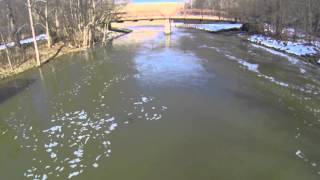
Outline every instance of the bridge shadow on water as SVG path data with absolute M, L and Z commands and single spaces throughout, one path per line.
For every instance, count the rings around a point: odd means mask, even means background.
M 4 103 L 4 102 L 12 97 L 13 97 L 18 94 L 25 90 L 28 87 L 36 81 L 33 79 L 17 79 L 1 84 L 0 85 L 0 104 Z

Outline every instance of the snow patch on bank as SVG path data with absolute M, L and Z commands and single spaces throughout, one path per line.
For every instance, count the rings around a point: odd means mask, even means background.
M 254 43 L 260 44 L 265 46 L 268 47 L 287 52 L 287 53 L 292 54 L 299 56 L 312 56 L 318 54 L 320 51 L 320 49 L 317 47 L 312 45 L 308 45 L 304 43 L 298 42 L 286 41 L 282 41 L 278 40 L 268 37 L 261 35 L 253 35 L 249 37 L 248 40 Z
M 236 23 L 216 23 L 214 24 L 175 24 L 176 27 L 186 28 L 190 28 L 195 29 L 202 30 L 210 32 L 217 32 L 227 30 L 236 29 L 240 29 L 242 26 L 242 24 Z
M 8 47 L 10 48 L 15 46 L 15 43 L 13 42 L 11 42 L 5 45 L 3 44 L 0 44 L 0 51 L 6 49 Z M 33 38 L 26 38 L 28 39 L 24 39 L 20 41 L 21 46 L 22 45 L 29 44 L 33 43 Z M 39 41 L 47 40 L 47 38 L 46 34 L 41 34 L 37 36 L 36 35 L 36 40 Z

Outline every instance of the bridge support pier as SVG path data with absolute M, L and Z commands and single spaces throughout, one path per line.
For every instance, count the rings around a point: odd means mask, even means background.
M 170 35 L 172 31 L 171 28 L 171 20 L 170 19 L 166 19 L 165 22 L 164 28 L 164 32 L 166 35 Z

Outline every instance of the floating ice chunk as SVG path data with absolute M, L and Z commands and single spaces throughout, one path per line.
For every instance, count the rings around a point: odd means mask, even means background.
M 53 159 L 57 157 L 57 155 L 56 154 L 52 152 L 50 155 L 51 158 Z
M 42 180 L 46 180 L 48 178 L 46 174 L 45 173 L 42 177 Z
M 85 113 L 83 109 L 79 114 L 79 119 L 82 120 L 87 119 L 87 114 L 86 111 Z
M 54 134 L 56 131 L 61 132 L 62 126 L 54 126 L 48 129 L 43 131 L 43 132 L 47 132 L 51 134 Z
M 77 149 L 79 150 L 74 151 L 74 155 L 80 158 L 81 157 L 83 156 L 84 150 L 81 148 Z
M 119 125 L 116 123 L 114 123 L 110 125 L 109 130 L 111 131 L 115 130 L 115 128 Z
M 258 67 L 260 66 L 257 64 L 248 63 L 248 62 L 241 60 L 237 61 L 242 65 L 246 67 L 248 70 L 259 73 Z
M 81 160 L 78 158 L 71 160 L 67 163 L 72 164 L 79 163 Z
M 286 88 L 289 87 L 289 84 L 281 81 L 276 80 L 274 77 L 271 77 L 263 74 L 259 74 L 259 77 L 262 77 L 276 84 Z
M 58 143 L 56 142 L 52 142 L 54 143 L 45 144 L 45 148 L 52 148 L 58 146 Z
M 96 161 L 100 161 L 98 160 L 100 159 L 102 155 L 100 155 L 96 157 Z
M 167 110 L 168 108 L 166 106 L 162 106 L 162 110 Z
M 300 68 L 300 72 L 303 74 L 306 73 L 306 70 L 302 68 Z
M 296 152 L 296 156 L 297 156 L 302 159 L 306 157 L 305 156 L 302 152 L 303 151 L 299 150 Z
M 147 101 L 148 103 L 148 98 L 146 97 L 142 97 L 142 101 L 146 103 Z
M 71 179 L 71 178 L 79 175 L 81 173 L 79 172 L 73 172 L 69 174 L 68 178 Z
M 98 168 L 99 165 L 96 163 L 94 163 L 93 166 L 94 168 Z
M 113 118 L 110 118 L 104 121 L 108 122 L 111 122 L 115 120 L 115 117 L 111 117 Z
M 232 60 L 234 60 L 238 62 L 240 64 L 246 67 L 248 70 L 259 73 L 258 67 L 260 66 L 257 64 L 253 64 L 241 59 L 238 59 L 237 57 L 227 54 L 225 54 L 225 56 Z

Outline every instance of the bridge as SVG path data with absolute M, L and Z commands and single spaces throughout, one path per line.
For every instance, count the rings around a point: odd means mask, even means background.
M 186 9 L 183 3 L 154 3 L 152 4 L 131 4 L 127 5 L 124 9 L 119 15 L 119 18 L 113 23 L 120 23 L 133 22 L 146 21 L 146 25 L 147 24 L 153 21 L 162 21 L 162 25 L 164 25 L 166 34 L 171 34 L 171 22 L 229 22 L 233 22 L 236 20 L 231 18 L 225 18 L 227 17 L 225 13 L 221 11 L 215 11 L 208 9 Z

